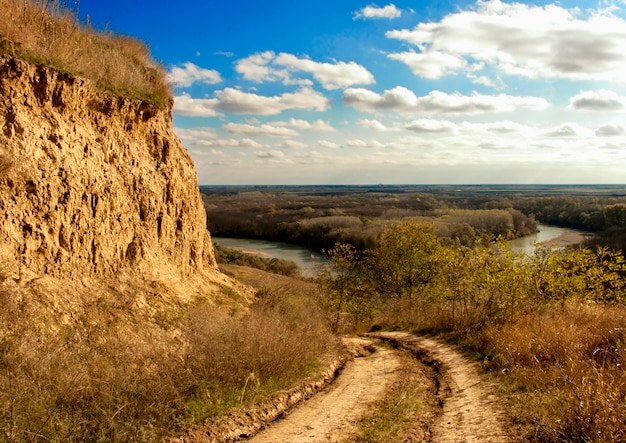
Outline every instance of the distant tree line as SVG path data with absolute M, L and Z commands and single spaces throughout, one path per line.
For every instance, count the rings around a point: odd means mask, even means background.
M 362 250 L 375 247 L 383 231 L 398 220 L 409 219 L 432 222 L 437 228 L 440 236 L 457 245 L 471 246 L 477 243 L 490 241 L 499 237 L 510 239 L 536 232 L 536 223 L 534 218 L 513 207 L 508 200 L 489 198 L 483 196 L 458 198 L 420 193 L 392 194 L 374 192 L 357 194 L 323 195 L 251 191 L 253 192 L 203 194 L 207 214 L 207 228 L 216 236 L 262 239 L 298 244 L 313 250 L 330 250 L 338 242 L 349 243 Z
M 624 250 L 626 246 L 626 197 L 608 197 L 562 196 L 560 197 L 517 198 L 511 203 L 519 210 L 543 223 L 584 230 L 597 233 L 587 241 L 588 246 L 597 245 Z

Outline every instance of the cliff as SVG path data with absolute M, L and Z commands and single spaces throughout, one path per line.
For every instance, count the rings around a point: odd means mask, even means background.
M 121 98 L 101 93 L 90 81 L 12 57 L 0 55 L 0 251 L 5 258 L 14 258 L 22 271 L 64 279 L 78 276 L 103 277 L 123 270 L 153 278 L 163 274 L 175 274 L 182 278 L 200 270 L 217 269 L 193 163 L 187 152 L 173 132 L 170 106 L 156 106 L 137 100 Z

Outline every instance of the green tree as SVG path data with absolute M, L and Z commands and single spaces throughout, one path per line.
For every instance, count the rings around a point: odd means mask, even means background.
M 437 229 L 433 224 L 420 222 L 413 220 L 403 220 L 391 226 L 381 236 L 378 248 L 371 252 L 371 268 L 374 272 L 374 282 L 378 293 L 387 297 L 392 296 L 413 298 L 417 296 L 425 286 L 434 281 L 443 270 L 446 257 L 445 250 L 437 234 Z
M 320 279 L 326 297 L 325 304 L 331 316 L 332 328 L 336 333 L 339 329 L 342 313 L 347 313 L 351 315 L 355 323 L 370 315 L 373 305 L 374 295 L 369 289 L 364 263 L 365 253 L 359 250 L 352 245 L 337 243 L 334 249 L 328 252 L 329 265 L 322 274 Z

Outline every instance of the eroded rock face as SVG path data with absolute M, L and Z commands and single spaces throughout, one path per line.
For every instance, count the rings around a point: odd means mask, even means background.
M 135 100 L 108 96 L 98 91 L 89 81 L 7 56 L 0 56 L 0 248 L 12 255 L 32 272 L 61 277 L 106 275 L 122 269 L 155 275 L 167 271 L 185 275 L 207 267 L 216 267 L 193 162 L 173 131 L 171 119 L 171 106 L 160 107 Z

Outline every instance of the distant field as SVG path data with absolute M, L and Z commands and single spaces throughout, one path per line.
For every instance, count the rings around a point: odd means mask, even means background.
M 488 195 L 514 195 L 534 197 L 555 196 L 589 196 L 622 197 L 626 196 L 626 184 L 620 185 L 488 185 L 483 185 L 298 185 L 206 185 L 200 186 L 201 192 L 212 193 L 236 193 L 256 191 L 263 192 L 286 192 L 302 194 L 325 195 L 355 194 L 379 192 L 399 194 L 406 193 L 425 193 L 437 195 L 469 196 Z

